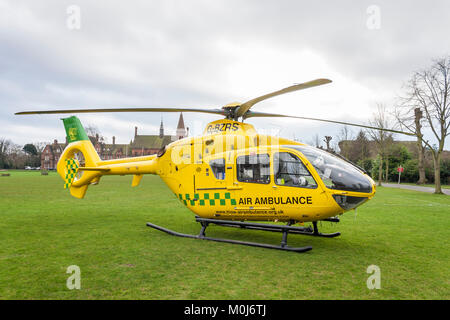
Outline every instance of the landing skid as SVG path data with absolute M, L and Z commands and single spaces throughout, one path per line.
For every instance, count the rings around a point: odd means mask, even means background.
M 317 222 L 313 222 L 313 228 L 309 227 L 293 227 L 290 222 L 286 225 L 273 225 L 261 223 L 254 223 L 234 221 L 225 220 L 207 219 L 196 217 L 196 221 L 200 223 L 202 227 L 198 235 L 194 235 L 181 233 L 147 222 L 147 226 L 151 227 L 157 230 L 162 231 L 174 236 L 190 238 L 235 244 L 237 244 L 264 248 L 281 250 L 301 253 L 311 250 L 312 246 L 298 247 L 291 247 L 287 245 L 287 239 L 288 233 L 324 237 L 335 237 L 340 235 L 340 232 L 329 234 L 323 234 L 318 231 Z M 215 224 L 219 226 L 241 228 L 246 229 L 278 232 L 282 232 L 282 240 L 280 245 L 274 245 L 262 243 L 249 242 L 229 239 L 207 237 L 205 234 L 206 229 L 210 224 Z

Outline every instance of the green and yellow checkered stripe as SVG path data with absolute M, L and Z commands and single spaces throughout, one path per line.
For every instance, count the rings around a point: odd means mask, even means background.
M 236 200 L 231 198 L 231 194 L 229 192 L 221 193 L 215 192 L 217 193 L 205 193 L 185 194 L 178 194 L 179 200 L 183 202 L 186 207 L 189 203 L 192 206 L 215 206 L 217 205 L 224 206 L 228 204 L 232 205 L 236 205 Z
M 66 164 L 66 172 L 64 181 L 65 181 L 64 187 L 65 189 L 70 188 L 75 178 L 79 167 L 78 162 L 76 159 L 70 158 L 72 159 L 67 159 L 65 160 Z

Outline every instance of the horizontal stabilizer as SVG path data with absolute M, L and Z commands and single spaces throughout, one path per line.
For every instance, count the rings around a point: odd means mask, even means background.
M 78 170 L 81 171 L 92 171 L 107 172 L 111 170 L 112 169 L 107 168 L 91 167 L 79 167 Z

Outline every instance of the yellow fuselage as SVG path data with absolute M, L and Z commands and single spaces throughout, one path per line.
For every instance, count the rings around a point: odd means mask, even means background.
M 187 138 L 173 142 L 157 155 L 147 157 L 102 161 L 86 141 L 74 142 L 81 145 L 76 149 L 67 147 L 61 159 L 71 157 L 70 153 L 79 150 L 83 152 L 86 159 L 86 166 L 106 170 L 104 171 L 86 171 L 81 178 L 73 182 L 71 192 L 73 196 L 83 197 L 89 183 L 97 182 L 102 175 L 121 174 L 134 174 L 133 185 L 138 185 L 143 174 L 158 174 L 183 205 L 200 217 L 227 220 L 295 221 L 300 222 L 320 220 L 340 214 L 363 203 L 375 195 L 375 185 L 372 179 L 356 168 L 352 169 L 357 180 L 362 181 L 367 180 L 371 189 L 361 189 L 365 192 L 351 190 L 358 184 L 348 181 L 349 188 L 340 189 L 325 182 L 324 175 L 318 173 L 318 157 L 313 163 L 298 149 L 307 146 L 298 142 L 274 136 L 258 134 L 251 125 L 231 120 L 218 120 L 207 125 L 203 136 Z M 349 164 L 343 160 L 336 158 L 336 172 Z M 357 199 L 355 206 L 341 205 L 336 201 L 345 201 L 349 199 Z M 64 166 L 60 161 L 58 172 L 64 176 Z M 325 175 L 332 176 L 333 172 L 324 169 Z M 300 169 L 292 168 L 296 160 Z M 292 176 L 296 184 L 290 181 L 289 172 Z M 340 160 L 343 167 L 339 168 Z

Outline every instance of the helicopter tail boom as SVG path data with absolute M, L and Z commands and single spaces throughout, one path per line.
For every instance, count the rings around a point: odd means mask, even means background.
M 142 178 L 143 174 L 156 174 L 156 155 L 110 160 L 101 160 L 94 146 L 85 131 L 80 121 L 77 117 L 64 118 L 63 120 L 67 135 L 67 140 L 69 143 L 61 155 L 57 165 L 57 170 L 64 181 L 64 187 L 70 190 L 71 195 L 77 198 L 84 198 L 89 185 L 95 185 L 99 183 L 100 179 L 103 175 L 134 175 L 132 182 L 133 187 L 139 185 Z

